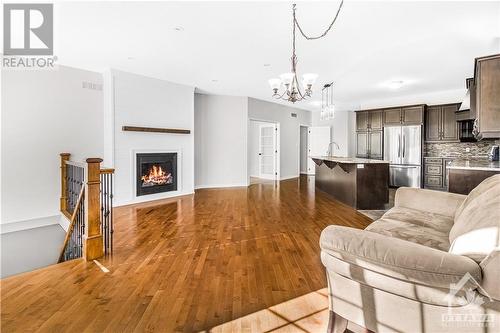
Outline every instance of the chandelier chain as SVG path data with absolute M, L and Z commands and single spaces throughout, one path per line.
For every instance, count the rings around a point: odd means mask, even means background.
M 329 26 L 321 35 L 313 37 L 309 36 L 306 35 L 300 25 L 295 15 L 295 4 L 294 7 L 294 13 L 293 15 L 294 25 L 296 25 L 299 31 L 306 40 L 314 40 L 319 39 L 326 36 L 330 30 L 331 30 L 337 19 L 343 5 L 344 0 L 342 0 L 337 11 L 335 16 L 333 20 Z M 294 33 L 295 35 L 295 30 Z

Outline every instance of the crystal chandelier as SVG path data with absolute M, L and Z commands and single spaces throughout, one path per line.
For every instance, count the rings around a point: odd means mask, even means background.
M 333 96 L 333 82 L 330 83 L 326 84 L 325 84 L 322 90 L 322 98 L 321 105 L 320 118 L 321 120 L 325 120 L 334 119 L 335 115 L 335 112 Z
M 291 72 L 282 74 L 281 73 L 280 78 L 273 78 L 269 80 L 269 84 L 273 92 L 273 98 L 285 100 L 293 103 L 307 99 L 312 95 L 312 87 L 319 75 L 312 73 L 307 73 L 302 76 L 302 83 L 303 93 L 299 83 L 297 72 L 296 41 L 296 27 L 306 40 L 313 40 L 323 38 L 331 30 L 339 14 L 343 4 L 343 0 L 342 0 L 335 16 L 331 23 L 324 33 L 318 36 L 312 37 L 307 36 L 303 31 L 296 18 L 296 4 L 293 4 L 293 16 L 292 41 Z M 280 93 L 279 91 L 282 86 L 284 86 L 284 91 Z

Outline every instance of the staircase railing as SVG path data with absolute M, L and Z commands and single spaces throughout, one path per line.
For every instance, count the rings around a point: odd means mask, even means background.
M 114 169 L 100 169 L 101 158 L 88 158 L 85 163 L 70 161 L 70 153 L 61 153 L 61 188 L 60 211 L 69 219 L 69 227 L 60 253 L 59 262 L 83 257 L 87 260 L 92 260 L 112 252 L 113 238 L 113 179 Z

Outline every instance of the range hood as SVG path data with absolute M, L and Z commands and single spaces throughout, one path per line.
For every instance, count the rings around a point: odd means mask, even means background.
M 458 111 L 466 111 L 470 110 L 470 89 L 468 89 L 461 103 L 460 107 Z

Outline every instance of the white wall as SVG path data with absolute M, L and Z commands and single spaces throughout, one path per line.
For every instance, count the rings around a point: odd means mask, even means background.
M 308 144 L 307 140 L 308 136 L 308 127 L 300 127 L 300 173 L 307 173 L 307 169 L 308 149 Z
M 110 70 L 106 75 L 112 75 L 104 81 L 114 87 L 106 87 L 105 92 L 113 94 L 114 103 L 109 103 L 109 96 L 103 99 L 108 101 L 105 112 L 106 123 L 114 132 L 112 140 L 108 137 L 105 144 L 106 156 L 113 156 L 114 161 L 109 161 L 115 168 L 115 206 L 193 193 L 194 189 L 194 111 L 193 107 L 194 99 L 194 88 L 161 80 L 115 70 Z M 178 152 L 178 190 L 170 192 L 135 197 L 135 155 L 136 151 L 169 151 Z M 150 127 L 190 129 L 192 134 L 176 134 L 129 132 L 121 131 L 124 125 Z
M 250 119 L 257 120 L 280 123 L 280 175 L 281 179 L 296 177 L 299 175 L 299 147 L 300 125 L 311 126 L 311 112 L 304 110 L 252 98 L 248 98 L 248 114 Z M 290 113 L 297 113 L 297 118 L 292 117 Z
M 339 149 L 333 144 L 333 155 L 338 156 L 350 156 L 350 147 L 352 144 L 352 138 L 355 138 L 352 134 L 353 129 L 351 122 L 352 116 L 354 112 L 350 111 L 336 111 L 334 119 L 324 120 L 320 120 L 320 112 L 312 112 L 312 126 L 331 126 L 331 140 L 335 142 L 339 145 Z
M 22 222 L 28 220 L 44 218 L 42 224 L 59 223 L 60 174 L 60 152 L 68 152 L 73 154 L 72 159 L 79 160 L 90 157 L 103 157 L 102 91 L 83 88 L 82 82 L 102 84 L 101 74 L 63 66 L 59 66 L 58 70 L 50 71 L 12 71 L 2 70 L 1 159 L 1 204 L 2 208 L 1 223 Z M 28 222 L 31 227 L 38 226 L 32 221 Z
M 248 99 L 244 97 L 236 97 L 199 94 L 195 94 L 194 104 L 195 126 L 195 188 L 212 187 L 241 186 L 247 186 L 247 143 Z

